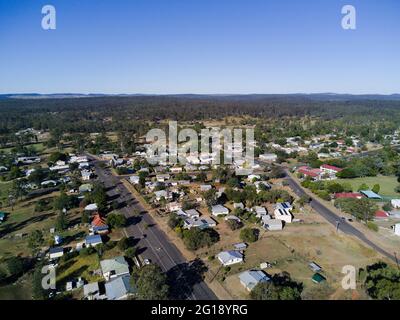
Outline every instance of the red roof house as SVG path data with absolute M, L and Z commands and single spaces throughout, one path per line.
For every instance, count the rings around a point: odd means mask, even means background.
M 303 166 L 298 169 L 298 172 L 306 176 L 308 176 L 312 178 L 316 178 L 320 176 L 321 172 L 321 170 L 317 169 L 313 169 L 306 166 Z
M 91 223 L 92 226 L 101 227 L 105 226 L 107 225 L 105 221 L 100 215 L 100 214 L 97 213 L 94 217 Z
M 338 168 L 338 167 L 327 164 L 324 164 L 320 166 L 320 169 L 323 171 L 332 171 L 337 173 L 338 172 L 342 171 L 344 169 Z
M 376 211 L 375 215 L 375 219 L 385 219 L 389 217 L 389 214 L 385 211 L 381 210 L 377 210 L 379 211 Z

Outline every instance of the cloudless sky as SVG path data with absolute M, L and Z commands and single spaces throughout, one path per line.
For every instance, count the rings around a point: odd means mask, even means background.
M 215 0 L 26 0 L 0 0 L 0 93 L 22 93 L 26 92 L 51 93 L 250 93 L 299 93 L 326 92 L 349 93 L 400 93 L 400 0 L 394 0 Z M 357 12 L 357 30 L 343 30 L 341 26 L 341 8 L 347 4 L 355 5 Z M 57 11 L 57 29 L 45 31 L 41 27 L 42 7 L 47 4 L 54 5 Z

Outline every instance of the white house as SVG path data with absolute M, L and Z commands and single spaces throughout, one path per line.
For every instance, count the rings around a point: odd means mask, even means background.
M 271 219 L 265 220 L 264 218 L 263 223 L 264 228 L 270 231 L 279 231 L 283 229 L 283 225 L 282 220 L 275 219 Z
M 400 199 L 392 199 L 391 201 L 391 205 L 395 208 L 398 209 L 396 208 L 400 208 Z
M 165 190 L 158 190 L 160 191 L 155 191 L 154 193 L 157 201 L 159 201 L 162 199 L 160 198 L 165 198 L 167 200 L 172 199 L 172 194 L 169 192 Z
M 212 215 L 216 216 L 225 215 L 229 214 L 229 209 L 225 207 L 222 205 L 214 205 L 216 206 L 212 206 L 211 212 L 212 210 Z
M 288 209 L 280 209 L 276 208 L 274 212 L 275 219 L 281 220 L 286 222 L 287 223 L 291 223 L 293 219 L 293 217 L 291 213 Z
M 200 217 L 200 213 L 195 209 L 189 209 L 191 210 L 186 210 L 184 211 L 187 217 L 192 218 L 198 218 Z
M 294 209 L 293 208 L 293 206 L 288 202 L 284 202 L 282 203 L 278 203 L 276 206 L 277 209 L 290 210 Z
M 324 164 L 320 166 L 320 169 L 323 174 L 327 174 L 332 179 L 336 178 L 336 174 L 342 171 L 343 169 L 330 165 L 326 164 Z
M 182 209 L 182 204 L 181 204 L 178 202 L 172 202 L 167 204 L 167 210 L 171 212 L 175 212 L 181 209 Z
M 218 260 L 220 261 L 223 266 L 228 266 L 239 263 L 243 262 L 243 254 L 237 251 L 222 251 L 224 252 L 220 252 L 217 256 Z
M 175 173 L 180 173 L 184 170 L 183 169 L 182 167 L 172 167 L 171 169 L 170 167 L 170 172 Z
M 69 165 L 65 165 L 66 164 L 62 165 L 56 165 L 49 168 L 50 171 L 60 171 L 69 170 Z
M 69 160 L 70 163 L 84 163 L 89 161 L 87 157 L 85 156 L 72 156 Z
M 87 211 L 97 211 L 98 209 L 98 208 L 97 204 L 93 203 L 95 204 L 90 204 L 86 206 L 85 206 L 84 210 Z
M 239 224 L 241 221 L 242 220 L 238 217 L 234 215 L 229 215 L 224 218 L 225 221 L 232 220 L 237 221 Z
M 241 203 L 234 203 L 233 205 L 234 209 L 240 209 L 244 210 L 244 208 L 245 208 L 243 203 L 239 202 Z
M 397 223 L 397 224 L 393 226 L 394 232 L 395 235 L 400 236 L 400 223 Z
M 250 174 L 249 176 L 248 174 L 247 180 L 251 182 L 254 180 L 260 180 L 261 178 L 261 176 L 259 175 L 254 174 Z
M 79 169 L 86 169 L 90 167 L 90 166 L 89 162 L 80 162 L 78 166 Z
M 64 249 L 61 247 L 53 247 L 55 248 L 50 248 L 49 253 L 49 258 L 52 259 L 56 259 L 62 257 L 64 254 Z
M 240 283 L 249 291 L 252 291 L 257 284 L 262 282 L 266 282 L 270 280 L 270 279 L 263 271 L 255 270 L 251 270 L 241 273 L 239 276 Z
M 211 190 L 212 188 L 212 186 L 210 185 L 200 185 L 200 190 L 201 192 L 205 192 Z
M 257 218 L 261 218 L 263 216 L 267 215 L 268 213 L 266 209 L 266 208 L 260 206 L 256 206 L 252 208 L 252 210 L 256 215 Z
M 259 156 L 260 160 L 264 161 L 273 162 L 277 160 L 278 156 L 276 154 L 272 153 L 267 153 L 263 154 Z
M 91 172 L 87 170 L 82 170 L 81 172 L 82 180 L 84 181 L 88 181 L 90 180 L 92 176 L 92 172 Z
M 184 220 L 184 223 L 183 228 L 185 229 L 198 228 L 202 229 L 211 228 L 216 226 L 216 222 L 213 219 L 205 217 L 201 218 L 197 218 L 195 217 L 193 218 L 188 218 Z
M 159 182 L 164 182 L 170 179 L 170 175 L 168 174 L 160 174 L 156 175 L 156 180 Z
M 136 185 L 134 184 L 139 184 L 140 180 L 140 177 L 137 175 L 132 175 L 134 176 L 130 176 L 129 181 L 130 179 L 130 183 Z

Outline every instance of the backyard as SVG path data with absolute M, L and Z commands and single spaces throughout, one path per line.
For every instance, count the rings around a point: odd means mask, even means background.
M 383 196 L 392 197 L 400 197 L 400 194 L 395 192 L 394 188 L 395 189 L 399 184 L 397 181 L 396 177 L 392 176 L 378 176 L 374 177 L 369 177 L 349 179 L 339 179 L 335 181 L 342 183 L 348 183 L 353 187 L 353 191 L 357 191 L 360 185 L 364 184 L 368 185 L 370 189 L 376 184 L 380 184 L 380 190 L 379 194 Z

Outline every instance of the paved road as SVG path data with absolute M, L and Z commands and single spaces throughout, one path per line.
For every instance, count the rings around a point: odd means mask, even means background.
M 395 256 L 389 253 L 383 249 L 378 245 L 367 238 L 364 233 L 363 233 L 354 227 L 348 222 L 341 219 L 342 218 L 325 206 L 314 197 L 311 197 L 312 201 L 310 202 L 310 206 L 315 210 L 330 223 L 336 227 L 339 221 L 339 230 L 347 234 L 355 236 L 367 245 L 388 258 L 397 263 Z M 309 196 L 298 183 L 291 177 L 287 173 L 287 180 L 292 190 L 299 196 Z
M 107 195 L 122 205 L 119 211 L 125 215 L 127 219 L 133 220 L 125 230 L 126 236 L 138 240 L 137 245 L 142 252 L 141 255 L 144 259 L 149 259 L 153 262 L 158 264 L 164 272 L 173 271 L 179 283 L 179 278 L 185 277 L 185 273 L 190 266 L 190 262 L 186 260 L 174 244 L 170 242 L 164 232 L 159 229 L 152 218 L 121 182 L 120 179 L 112 175 L 111 171 L 100 166 L 101 162 L 91 158 L 95 167 L 97 176 L 108 190 Z M 197 300 L 217 300 L 217 298 L 203 280 L 194 284 L 191 289 L 185 291 L 183 298 Z M 133 211 L 141 212 L 140 216 L 134 216 Z

